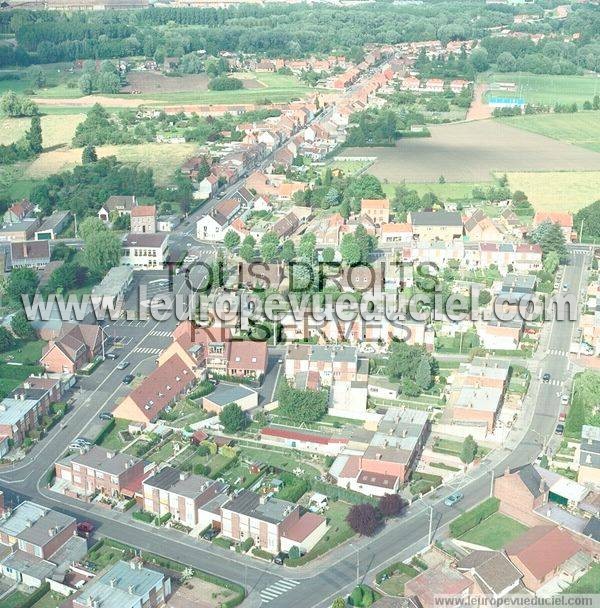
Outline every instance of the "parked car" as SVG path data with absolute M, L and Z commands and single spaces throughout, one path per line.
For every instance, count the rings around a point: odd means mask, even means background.
M 115 360 L 118 358 L 118 354 L 117 354 L 113 352 L 110 352 L 106 354 L 106 359 Z
M 134 377 L 132 374 L 127 374 L 123 379 L 122 383 L 123 382 L 125 384 L 129 384 L 133 381 Z
M 569 401 L 569 397 L 567 394 L 563 394 L 561 397 L 561 404 L 564 405 L 568 405 Z
M 458 503 L 459 502 L 464 498 L 464 496 L 461 492 L 457 492 L 445 498 L 444 503 L 445 505 L 451 507 Z
M 84 437 L 79 437 L 74 440 L 74 443 L 80 443 L 84 445 L 93 445 L 93 442 L 90 440 Z
M 559 435 L 563 435 L 564 433 L 564 424 L 560 423 L 556 425 L 555 434 Z
M 79 536 L 86 539 L 90 537 L 94 529 L 94 525 L 88 521 L 83 521 L 78 523 L 76 529 L 78 537 Z
M 565 412 L 561 412 L 558 419 L 560 423 L 564 423 L 566 420 L 566 416 Z
M 218 534 L 218 532 L 212 528 L 209 528 L 203 532 L 201 537 L 205 540 L 210 541 L 212 541 Z
M 99 419 L 105 421 L 109 421 L 113 419 L 114 417 L 112 413 L 108 412 L 101 412 L 99 415 Z
M 543 382 L 547 383 L 550 381 L 551 377 L 550 373 L 547 372 L 543 374 L 542 378 Z
M 274 564 L 283 565 L 285 560 L 289 557 L 287 553 L 281 552 L 279 552 L 273 559 Z
M 130 364 L 129 361 L 123 360 L 125 361 L 121 361 L 116 367 L 117 369 L 122 370 L 126 369 L 129 365 Z

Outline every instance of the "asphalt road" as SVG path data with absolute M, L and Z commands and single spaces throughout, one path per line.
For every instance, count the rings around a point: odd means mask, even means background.
M 39 481 L 73 437 L 88 434 L 100 411 L 111 409 L 127 390 L 121 383 L 124 372 L 117 370 L 115 362 L 106 361 L 93 376 L 81 380 L 74 409 L 69 415 L 67 428 L 56 427 L 46 439 L 35 447 L 23 463 L 0 474 L 0 487 L 16 500 L 28 498 L 97 523 L 98 533 L 162 555 L 246 585 L 249 595 L 244 605 L 326 608 L 335 596 L 348 592 L 358 580 L 368 580 L 388 562 L 406 558 L 427 545 L 430 520 L 434 537 L 444 535 L 451 520 L 489 495 L 492 476 L 502 474 L 507 466 L 513 467 L 534 461 L 554 431 L 560 407 L 560 394 L 568 391 L 573 368 L 567 357 L 549 352 L 568 351 L 574 329 L 574 322 L 547 322 L 537 363 L 537 376 L 532 380 L 524 418 L 507 447 L 492 453 L 479 469 L 473 471 L 457 484 L 441 489 L 433 495 L 414 503 L 401 518 L 388 525 L 374 538 L 361 538 L 300 569 L 291 569 L 257 562 L 172 531 L 156 530 L 133 520 L 126 514 L 113 514 L 49 492 Z M 153 368 L 154 356 L 140 352 L 156 338 L 162 339 L 154 333 L 163 331 L 163 324 L 149 322 L 139 326 L 133 325 L 127 330 L 136 334 L 136 339 L 124 347 L 121 356 L 131 362 L 129 373 Z M 589 256 L 577 253 L 565 270 L 563 280 L 574 293 L 579 293 Z M 455 508 L 443 506 L 443 498 L 460 488 L 466 497 Z M 539 380 L 544 372 L 551 373 L 551 383 L 544 383 Z

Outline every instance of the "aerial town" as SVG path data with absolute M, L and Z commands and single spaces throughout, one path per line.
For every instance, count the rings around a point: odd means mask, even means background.
M 600 603 L 600 7 L 595 0 L 467 0 L 270 2 L 223 0 L 6 0 L 0 11 L 0 608 L 369 608 L 430 608 L 505 601 L 541 605 L 560 596 Z

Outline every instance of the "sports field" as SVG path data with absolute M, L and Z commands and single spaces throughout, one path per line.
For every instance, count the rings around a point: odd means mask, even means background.
M 587 100 L 591 101 L 595 94 L 600 94 L 600 78 L 593 76 L 569 76 L 539 75 L 527 73 L 492 73 L 481 79 L 489 84 L 498 83 L 516 83 L 516 91 L 508 92 L 493 88 L 488 91 L 487 97 L 497 96 L 502 97 L 512 96 L 525 98 L 527 103 L 548 105 L 552 106 L 556 103 L 574 103 L 581 104 Z
M 511 190 L 521 190 L 526 193 L 529 199 L 537 210 L 548 211 L 568 211 L 573 212 L 595 201 L 600 199 L 600 171 L 553 171 L 549 172 L 520 172 L 506 173 Z
M 489 182 L 494 173 L 540 171 L 600 171 L 600 153 L 575 146 L 507 125 L 497 120 L 481 120 L 477 121 L 444 125 L 434 125 L 430 127 L 431 137 L 399 140 L 394 148 L 350 148 L 344 151 L 344 156 L 376 156 L 377 160 L 367 171 L 381 179 L 392 183 L 409 182 L 437 182 L 441 175 L 448 182 Z
M 570 114 L 550 114 L 528 115 L 499 119 L 504 123 L 511 126 L 583 147 L 600 153 L 600 111 L 587 111 Z

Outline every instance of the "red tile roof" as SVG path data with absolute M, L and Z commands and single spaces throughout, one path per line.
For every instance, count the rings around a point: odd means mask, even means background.
M 135 217 L 156 216 L 156 207 L 153 205 L 143 205 L 135 207 L 131 210 L 131 216 Z
M 536 212 L 534 219 L 534 225 L 536 226 L 547 221 L 558 224 L 564 228 L 573 228 L 573 217 L 570 213 L 554 212 Z
M 326 445 L 332 443 L 349 443 L 347 438 L 323 436 L 315 433 L 300 432 L 287 429 L 271 427 L 266 427 L 261 430 L 261 435 L 277 437 Z
M 556 526 L 546 525 L 540 525 L 529 529 L 515 540 L 505 546 L 505 550 L 509 558 L 516 557 L 522 565 L 526 567 L 538 580 L 542 580 L 571 557 L 583 548 L 566 532 Z
M 268 355 L 267 345 L 266 342 L 243 341 L 232 341 L 230 346 L 229 363 L 229 368 L 251 370 L 258 371 L 262 373 L 266 371 Z
M 325 518 L 315 513 L 309 512 L 305 512 L 300 518 L 284 535 L 287 538 L 293 541 L 301 543 L 325 521 Z

